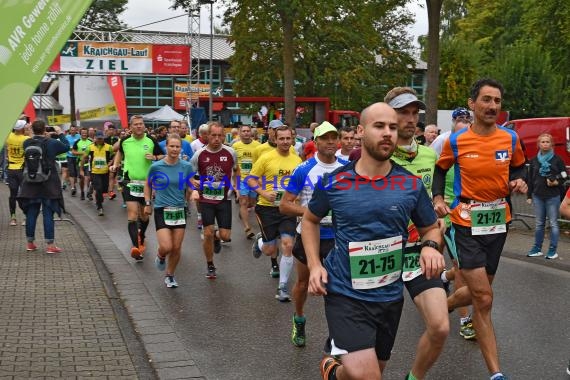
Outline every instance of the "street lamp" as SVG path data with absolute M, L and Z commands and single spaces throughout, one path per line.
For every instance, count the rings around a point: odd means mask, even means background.
M 200 5 L 206 4 L 210 4 L 210 46 L 209 69 L 210 88 L 209 95 L 209 120 L 212 121 L 213 117 L 213 99 L 212 95 L 213 85 L 213 41 L 214 37 L 213 18 L 213 5 L 216 0 L 199 0 Z

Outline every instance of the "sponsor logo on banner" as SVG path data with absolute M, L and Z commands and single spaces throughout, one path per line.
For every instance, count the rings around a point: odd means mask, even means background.
M 108 104 L 107 106 L 86 110 L 78 113 L 76 118 L 80 120 L 87 120 L 94 119 L 110 115 L 117 115 L 117 108 L 115 104 Z M 53 125 L 60 124 L 71 123 L 71 115 L 67 114 L 48 116 L 48 123 Z
M 210 90 L 210 84 L 194 84 L 189 87 L 187 83 L 179 83 L 174 84 L 174 109 L 179 110 L 186 110 L 186 102 L 189 98 L 191 102 L 198 101 L 198 97 L 205 97 L 209 96 Z
M 185 45 L 159 45 L 135 43 L 100 42 L 84 41 L 68 41 L 51 67 L 49 71 L 74 72 L 88 72 L 129 73 L 176 74 L 189 74 L 190 48 Z

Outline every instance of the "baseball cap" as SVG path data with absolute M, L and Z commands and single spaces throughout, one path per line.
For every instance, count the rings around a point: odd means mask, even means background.
M 338 131 L 332 124 L 327 121 L 325 121 L 319 125 L 314 131 L 314 138 L 317 138 L 322 136 L 326 134 L 326 133 L 333 132 L 337 134 L 338 136 Z
M 418 99 L 416 95 L 409 93 L 404 93 L 399 95 L 394 98 L 388 103 L 392 108 L 397 109 L 403 108 L 410 104 L 414 103 L 418 105 L 419 109 L 425 110 L 427 105 Z
M 469 117 L 470 119 L 471 115 L 470 112 L 465 108 L 463 107 L 457 107 L 452 113 L 452 119 L 456 119 L 459 117 Z
M 15 130 L 19 130 L 23 129 L 26 125 L 27 124 L 25 120 L 17 120 L 13 128 Z
M 105 129 L 109 127 L 114 127 L 114 124 L 110 121 L 106 121 L 103 125 Z
M 284 125 L 280 120 L 276 119 L 274 120 L 273 120 L 269 123 L 268 128 L 273 129 L 280 127 Z
M 96 138 L 105 138 L 105 136 L 103 132 L 98 130 L 97 132 L 96 130 L 95 137 Z

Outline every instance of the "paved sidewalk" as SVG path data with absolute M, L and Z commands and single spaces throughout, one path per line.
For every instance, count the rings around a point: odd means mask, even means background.
M 58 254 L 46 254 L 41 216 L 39 217 L 36 238 L 37 252 L 25 252 L 25 227 L 20 225 L 23 219 L 22 212 L 18 209 L 18 226 L 9 226 L 8 187 L 0 182 L 0 289 L 0 379 L 55 378 L 148 379 L 153 379 L 157 376 L 149 364 L 143 345 L 137 338 L 125 312 L 117 298 L 109 276 L 102 267 L 97 268 L 97 261 L 78 227 L 72 223 L 63 221 L 56 222 L 56 242 L 65 252 Z

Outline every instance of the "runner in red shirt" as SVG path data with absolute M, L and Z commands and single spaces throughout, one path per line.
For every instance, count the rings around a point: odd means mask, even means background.
M 232 208 L 228 194 L 234 185 L 231 177 L 238 174 L 237 158 L 234 149 L 223 144 L 224 136 L 223 126 L 216 122 L 209 124 L 208 139 L 208 144 L 193 155 L 191 162 L 195 175 L 192 183 L 197 192 L 194 196 L 198 200 L 202 218 L 204 233 L 203 248 L 207 263 L 207 278 L 216 279 L 216 268 L 213 262 L 213 253 L 221 252 L 221 239 L 229 242 L 231 234 Z M 215 222 L 220 230 L 215 231 Z

